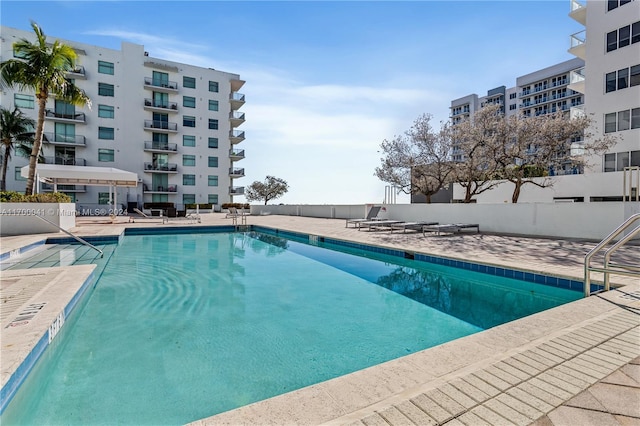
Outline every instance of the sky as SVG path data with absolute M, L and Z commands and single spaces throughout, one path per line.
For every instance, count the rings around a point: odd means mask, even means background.
M 247 138 L 237 147 L 245 150 L 247 157 L 236 165 L 245 168 L 245 177 L 234 182 L 244 187 L 269 175 L 284 179 L 290 184 L 288 193 L 273 202 L 288 204 L 355 204 L 384 202 L 386 184 L 373 175 L 381 162 L 380 143 L 406 131 L 421 114 L 431 114 L 435 127 L 448 119 L 450 101 L 471 94 L 486 95 L 487 90 L 500 86 L 515 87 L 516 78 L 574 57 L 567 52 L 570 35 L 584 28 L 568 17 L 570 0 L 510 1 L 187 1 L 2 1 L 0 12 L 1 25 L 30 31 L 30 20 L 39 23 L 46 35 L 119 50 L 122 41 L 144 45 L 150 56 L 239 74 L 246 82 L 241 91 L 245 96 L 246 121 L 241 127 Z M 409 203 L 409 196 L 399 193 L 396 202 Z

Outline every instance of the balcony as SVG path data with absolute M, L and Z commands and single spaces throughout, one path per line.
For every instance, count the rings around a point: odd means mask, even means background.
M 172 132 L 177 132 L 177 123 L 158 120 L 145 120 L 144 125 L 145 129 L 156 131 L 167 132 L 167 133 Z
M 169 154 L 177 152 L 177 144 L 173 143 L 162 142 L 152 141 L 144 141 L 144 151 L 150 152 L 165 153 L 169 153 Z
M 583 4 L 576 0 L 571 0 L 571 10 L 569 14 L 570 17 L 581 24 L 586 26 L 587 6 Z
M 86 185 L 64 185 L 58 184 L 56 189 L 53 184 L 49 184 L 43 183 L 41 187 L 42 191 L 54 191 L 54 188 L 58 192 L 73 193 L 86 192 Z
M 568 52 L 579 58 L 586 60 L 586 39 L 585 35 L 587 30 L 582 30 L 582 31 L 575 33 L 570 36 L 570 47 Z
M 86 118 L 84 113 L 79 113 L 65 114 L 56 112 L 52 110 L 45 110 L 45 118 L 54 121 L 60 122 L 81 123 L 86 123 Z
M 68 77 L 74 79 L 86 79 L 86 76 L 84 67 L 79 65 L 74 68 L 74 69 L 69 71 L 67 74 Z
M 541 97 L 543 98 L 535 99 L 534 100 L 534 105 L 538 105 L 539 104 L 548 102 L 548 98 L 546 97 Z
M 241 142 L 245 139 L 245 132 L 243 131 L 235 130 L 231 130 L 229 133 L 230 142 L 233 144 L 237 144 Z
M 245 83 L 245 81 L 244 80 L 236 79 L 231 79 L 230 82 L 231 90 L 232 92 L 236 92 L 241 89 L 241 88 Z
M 245 150 L 238 150 L 230 149 L 229 154 L 229 156 L 232 161 L 236 161 L 241 160 L 245 158 Z
M 178 93 L 178 82 L 169 81 L 155 80 L 149 77 L 144 77 L 144 87 L 147 89 L 160 92 L 169 93 Z
M 86 144 L 85 136 L 79 135 L 67 135 L 45 132 L 43 139 L 43 143 L 54 145 L 75 146 L 83 147 L 87 145 Z
M 177 164 L 173 163 L 155 164 L 151 162 L 144 162 L 144 171 L 148 173 L 178 173 Z
M 159 185 L 155 185 L 155 186 L 147 182 L 143 182 L 143 192 L 153 194 L 173 194 L 177 192 L 177 185 L 171 184 L 166 185 L 168 186 Z
M 229 176 L 232 178 L 238 178 L 243 177 L 245 176 L 244 172 L 244 168 L 230 168 L 229 171 Z
M 534 88 L 533 93 L 537 93 L 542 91 L 547 90 L 547 85 L 545 84 L 546 85 L 535 87 Z
M 65 165 L 80 166 L 86 166 L 86 160 L 82 158 L 78 158 L 56 157 L 44 157 L 44 163 L 47 164 Z
M 245 95 L 241 93 L 235 92 L 231 92 L 229 98 L 232 110 L 236 110 L 243 106 L 245 102 Z
M 570 111 L 570 119 L 582 118 L 582 117 L 586 116 L 586 115 L 583 104 L 578 106 L 571 106 Z
M 244 187 L 229 187 L 229 195 L 243 195 L 244 193 Z
M 159 111 L 172 113 L 177 113 L 178 104 L 175 102 L 162 102 L 154 100 L 149 98 L 144 98 L 144 109 L 152 111 Z
M 232 127 L 237 127 L 241 125 L 241 124 L 245 122 L 245 113 L 243 112 L 235 111 L 231 111 L 229 115 L 229 119 Z
M 585 82 L 584 67 L 578 69 L 570 71 L 570 82 L 568 88 L 576 92 L 585 94 Z
M 563 86 L 567 84 L 567 79 L 565 78 L 561 80 L 556 80 L 556 81 L 551 83 L 551 87 L 553 88 L 554 87 Z

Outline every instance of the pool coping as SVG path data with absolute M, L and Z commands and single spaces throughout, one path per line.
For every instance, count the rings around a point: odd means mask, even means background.
M 226 232 L 230 230 L 235 230 L 235 227 L 226 225 L 220 226 L 213 226 L 202 225 L 198 226 L 181 227 L 145 228 L 137 228 L 133 227 L 127 228 L 117 235 L 101 236 L 95 237 L 105 242 L 104 238 L 113 241 L 121 239 L 125 235 L 135 235 L 166 233 L 182 233 L 203 232 Z M 404 257 L 407 252 L 382 246 L 378 246 L 370 244 L 358 243 L 345 240 L 342 240 L 331 237 L 321 237 L 327 242 L 349 245 L 359 248 L 366 246 L 370 248 L 373 247 L 380 250 L 379 252 L 384 252 L 387 250 L 395 253 L 395 255 L 401 255 Z M 313 237 L 319 237 L 316 235 L 307 233 L 307 234 L 302 233 L 279 228 L 280 227 L 273 227 L 261 225 L 251 225 L 249 229 L 258 230 L 262 230 L 266 229 L 284 234 L 296 235 L 297 237 L 304 236 L 308 238 Z M 44 243 L 46 240 L 39 241 L 20 248 L 19 254 L 21 254 Z M 448 262 L 462 262 L 468 264 L 478 264 L 478 262 L 470 262 L 464 261 L 454 258 L 448 258 Z M 254 405 L 260 404 L 275 398 L 283 397 L 284 395 L 279 396 L 252 404 L 246 407 L 252 407 L 251 410 L 255 409 Z M 425 261 L 430 258 L 445 259 L 445 257 L 440 255 L 434 256 L 423 254 L 426 257 Z M 225 412 L 214 417 L 216 423 L 224 419 L 218 416 L 228 415 Z M 201 421 L 208 425 L 212 418 L 208 420 L 204 419 Z M 423 253 L 418 251 L 411 251 L 411 253 L 422 255 Z M 427 351 L 444 346 L 449 345 L 448 343 L 431 349 L 427 349 Z M 243 410 L 245 407 L 242 407 L 227 413 L 232 413 L 238 410 Z M 384 363 L 370 368 L 374 369 L 388 363 Z M 524 274 L 525 269 L 526 268 L 521 268 Z M 370 369 L 360 370 L 363 371 L 367 371 Z M 502 266 L 499 268 L 507 269 Z M 495 330 L 494 329 L 486 330 L 488 331 Z M 391 360 L 390 363 L 397 360 Z M 7 253 L 15 252 L 15 250 L 12 251 Z M 434 264 L 438 262 L 430 262 Z M 580 299 L 583 300 L 590 300 L 588 299 Z M 360 372 L 350 373 L 355 374 Z M 138 234 L 135 232 L 142 232 Z M 578 281 L 572 280 L 572 281 L 576 282 Z M 4 257 L 5 253 L 2 254 Z

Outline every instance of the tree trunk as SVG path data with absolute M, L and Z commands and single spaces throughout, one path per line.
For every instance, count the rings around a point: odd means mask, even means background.
M 469 184 L 466 188 L 464 203 L 471 203 L 472 194 L 471 193 L 471 187 L 472 183 L 469 183 Z
M 425 194 L 426 198 L 426 203 L 429 204 L 431 203 L 431 196 L 433 195 L 429 194 Z
M 517 203 L 520 195 L 522 185 L 522 181 L 519 179 L 518 179 L 514 182 L 515 186 L 512 196 L 512 203 Z
M 33 192 L 37 162 L 39 156 L 42 143 L 43 130 L 45 118 L 46 103 L 48 94 L 41 89 L 40 93 L 37 94 L 38 104 L 38 117 L 35 137 L 31 153 L 29 159 L 29 172 L 25 190 L 25 195 L 31 195 Z
M 3 161 L 2 172 L 2 180 L 0 186 L 0 191 L 6 191 L 6 185 L 7 165 L 9 160 L 10 154 L 10 146 L 9 144 L 5 144 L 4 163 Z

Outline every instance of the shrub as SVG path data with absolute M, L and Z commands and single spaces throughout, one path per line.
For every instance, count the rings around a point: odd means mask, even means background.
M 63 193 L 58 192 L 27 195 L 13 191 L 0 192 L 0 202 L 11 202 L 44 203 L 70 203 L 72 198 Z
M 186 204 L 185 207 L 187 209 L 196 209 L 196 206 L 201 209 L 210 209 L 212 208 L 212 204 L 210 203 L 205 203 L 199 204 L 193 203 L 191 204 Z
M 250 208 L 250 204 L 246 203 L 223 203 L 221 206 L 222 209 L 234 208 L 243 209 L 248 209 Z

